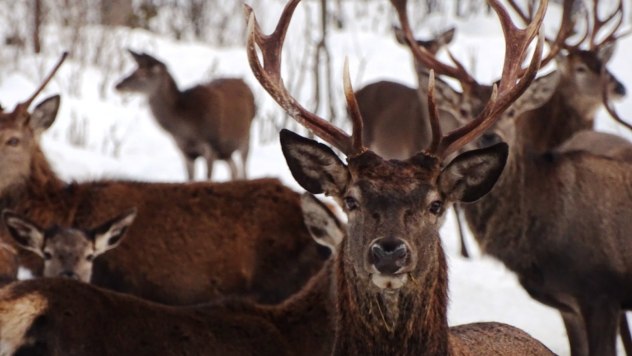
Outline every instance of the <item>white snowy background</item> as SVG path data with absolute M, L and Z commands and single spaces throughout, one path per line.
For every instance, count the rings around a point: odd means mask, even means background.
M 183 162 L 170 137 L 155 124 L 144 99 L 133 95 L 121 96 L 113 90 L 114 83 L 133 69 L 134 64 L 124 49 L 129 48 L 150 53 L 166 62 L 181 89 L 221 76 L 237 76 L 245 79 L 255 92 L 259 114 L 252 128 L 251 154 L 248 164 L 249 178 L 277 177 L 297 191 L 303 191 L 292 178 L 282 156 L 272 122 L 282 122 L 283 114 L 255 80 L 248 66 L 242 39 L 233 38 L 235 45 L 220 48 L 203 42 L 177 41 L 142 30 L 116 29 L 86 26 L 79 39 L 83 46 L 73 46 L 77 52 L 67 61 L 40 99 L 55 93 L 62 94 L 62 104 L 56 123 L 43 135 L 43 149 L 55 169 L 63 179 L 79 181 L 112 178 L 152 181 L 185 181 Z M 569 353 L 563 324 L 557 312 L 532 300 L 517 283 L 515 276 L 498 261 L 480 254 L 473 239 L 469 237 L 468 246 L 475 253 L 471 260 L 460 257 L 454 220 L 451 211 L 441 232 L 450 267 L 450 294 L 449 321 L 451 325 L 479 321 L 501 321 L 523 328 L 562 356 Z M 353 85 L 357 89 L 373 81 L 385 79 L 416 85 L 409 52 L 395 41 L 390 28 L 396 18 L 387 1 L 381 0 L 359 6 L 353 2 L 343 2 L 344 29 L 339 30 L 331 26 L 328 43 L 332 57 L 333 79 L 338 112 L 343 113 L 341 71 L 344 57 L 349 56 Z M 457 26 L 456 39 L 449 49 L 466 64 L 479 81 L 488 83 L 500 75 L 504 46 L 502 35 L 495 15 L 477 14 L 464 19 L 454 19 L 450 10 L 415 21 L 415 31 L 421 37 L 431 35 L 452 26 Z M 72 29 L 49 25 L 43 28 L 44 54 L 34 55 L 6 46 L 0 47 L 0 103 L 11 110 L 16 103 L 28 97 L 73 38 Z M 317 32 L 319 10 L 316 1 L 298 6 L 286 40 L 284 66 L 286 82 L 299 81 L 292 85 L 295 94 L 308 108 L 312 104 L 313 77 L 300 64 L 305 55 L 312 55 L 314 41 L 306 41 L 305 26 L 311 26 L 313 33 Z M 632 36 L 621 40 L 609 68 L 628 88 L 632 87 Z M 265 32 L 271 31 L 277 20 L 284 1 L 270 0 L 251 3 Z M 630 133 L 613 123 L 604 111 L 599 111 L 597 123 L 598 129 L 630 137 Z M 559 21 L 559 7 L 552 3 L 544 25 L 548 33 L 553 34 Z M 632 119 L 632 99 L 628 98 L 615 105 L 622 116 Z M 225 181 L 229 172 L 222 163 L 217 163 L 213 180 Z M 243 16 L 234 16 L 234 36 L 243 37 Z M 162 14 L 159 20 L 169 22 L 169 14 Z M 10 29 L 5 26 L 0 31 L 7 35 Z M 630 23 L 629 8 L 625 21 Z M 335 122 L 344 123 L 344 116 Z

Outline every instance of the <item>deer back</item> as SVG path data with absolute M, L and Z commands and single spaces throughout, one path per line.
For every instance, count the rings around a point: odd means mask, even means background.
M 101 289 L 91 285 L 69 280 L 56 278 L 26 281 L 13 284 L 0 292 L 0 353 L 7 355 L 25 353 L 80 355 L 88 350 L 91 355 L 133 354 L 138 355 L 182 355 L 183 350 L 195 354 L 250 355 L 254 354 L 269 355 L 290 355 L 288 345 L 276 328 L 264 319 L 247 313 L 227 312 L 225 308 L 208 305 L 189 307 L 171 307 Z
M 95 261 L 92 283 L 170 304 L 187 304 L 204 301 L 224 293 L 246 294 L 266 302 L 278 302 L 299 289 L 320 267 L 324 259 L 311 239 L 302 219 L 299 195 L 272 179 L 217 184 L 205 182 L 181 184 L 167 184 L 114 181 L 103 181 L 65 184 L 55 175 L 40 149 L 39 136 L 54 122 L 60 97 L 53 97 L 42 102 L 31 113 L 21 109 L 0 115 L 0 138 L 8 143 L 0 147 L 0 159 L 6 168 L 0 180 L 0 201 L 3 209 L 8 208 L 27 216 L 39 226 L 72 226 L 79 229 L 89 229 L 130 208 L 138 207 L 137 219 L 119 248 Z M 43 264 L 40 257 L 31 252 L 20 250 L 20 263 L 41 274 Z M 1 235 L 5 242 L 12 243 L 4 226 Z M 292 285 L 296 279 L 302 279 L 298 284 Z

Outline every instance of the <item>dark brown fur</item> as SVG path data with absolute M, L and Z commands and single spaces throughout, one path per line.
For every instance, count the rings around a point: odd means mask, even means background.
M 277 306 L 256 305 L 248 301 L 231 299 L 188 307 L 170 307 L 64 279 L 42 279 L 15 283 L 0 292 L 0 354 L 3 346 L 14 345 L 18 353 L 45 355 L 270 355 L 325 355 L 330 353 L 333 336 L 332 311 L 333 307 L 330 283 L 331 264 L 327 264 L 300 292 Z M 18 317 L 29 322 L 20 341 L 9 337 L 9 329 L 19 323 Z M 21 305 L 33 297 L 42 302 L 42 308 L 32 308 L 20 314 Z
M 491 354 L 511 349 L 518 354 L 552 354 L 543 345 L 520 330 L 501 324 L 472 324 L 460 327 L 453 334 L 447 323 L 447 266 L 438 233 L 439 217 L 427 209 L 437 199 L 448 202 L 467 196 L 481 194 L 490 188 L 502 168 L 502 146 L 486 152 L 470 153 L 458 158 L 442 172 L 437 158 L 420 153 L 405 161 L 391 160 L 387 161 L 370 151 L 349 159 L 346 167 L 328 147 L 284 130 L 281 134 L 282 148 L 294 177 L 301 185 L 315 193 L 326 192 L 344 206 L 349 218 L 348 238 L 344 239 L 333 268 L 336 291 L 336 332 L 333 350 L 334 355 L 406 355 Z M 373 242 L 385 238 L 396 238 L 406 240 L 410 255 L 402 273 L 390 274 L 378 272 L 367 257 Z M 466 175 L 477 176 L 475 186 L 468 181 L 451 182 L 452 168 Z M 466 172 L 460 168 L 470 167 L 469 159 L 488 161 Z M 387 285 L 381 287 L 376 278 L 393 278 Z M 398 286 L 394 286 L 397 280 L 404 281 Z
M 1 176 L 0 209 L 9 208 L 28 217 L 40 226 L 58 225 L 91 228 L 124 210 L 136 207 L 139 213 L 126 238 L 117 249 L 95 262 L 92 282 L 100 286 L 134 294 L 156 301 L 172 304 L 199 303 L 219 295 L 236 293 L 250 295 L 263 302 L 277 302 L 297 291 L 320 267 L 323 261 L 304 224 L 301 213 L 299 195 L 272 179 L 215 184 L 211 183 L 165 184 L 116 181 L 106 181 L 65 184 L 54 174 L 39 147 L 36 131 L 43 130 L 32 120 L 27 123 L 5 112 L 0 119 L 0 143 L 18 135 L 22 138 L 18 146 L 1 148 L 0 159 L 6 165 Z M 38 272 L 42 262 L 29 252 L 22 252 L 21 262 Z M 50 99 L 41 105 L 47 106 L 54 99 Z
M 464 206 L 469 224 L 483 251 L 496 257 L 517 274 L 523 286 L 535 300 L 559 309 L 565 321 L 574 355 L 614 355 L 618 316 L 621 310 L 632 307 L 632 252 L 629 248 L 632 228 L 628 214 L 632 193 L 632 164 L 579 151 L 560 153 L 537 154 L 517 144 L 512 149 L 508 166 L 495 189 L 477 203 Z

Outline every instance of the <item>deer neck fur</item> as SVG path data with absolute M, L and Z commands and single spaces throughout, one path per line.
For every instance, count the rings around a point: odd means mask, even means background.
M 40 148 L 36 148 L 31 161 L 28 174 L 5 184 L 0 190 L 0 204 L 2 208 L 10 208 L 14 209 L 18 206 L 29 205 L 35 206 L 46 202 L 54 203 L 58 198 L 58 193 L 64 188 L 65 184 L 62 180 L 57 177 Z
M 595 114 L 600 105 L 600 98 L 591 100 L 577 94 L 577 88 L 569 85 L 562 80 L 557 89 L 548 102 L 537 109 L 528 112 L 518 118 L 517 129 L 519 144 L 527 146 L 532 150 L 539 153 L 544 153 L 558 146 L 579 131 L 593 128 Z
M 334 355 L 448 355 L 449 329 L 447 323 L 447 268 L 444 253 L 439 246 L 439 265 L 430 269 L 426 275 L 409 281 L 412 285 L 393 292 L 380 292 L 371 287 L 368 279 L 364 280 L 354 273 L 354 268 L 345 256 L 344 247 L 335 261 L 335 278 L 337 299 L 336 308 L 336 333 L 334 348 Z
M 182 94 L 170 73 L 166 73 L 159 84 L 149 96 L 148 101 L 152 113 L 160 125 L 168 129 L 178 121 L 173 118 L 177 116 L 178 102 L 179 98 Z

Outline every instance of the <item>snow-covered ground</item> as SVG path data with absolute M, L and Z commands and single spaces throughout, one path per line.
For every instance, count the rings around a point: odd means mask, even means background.
M 112 90 L 115 81 L 130 71 L 133 66 L 124 49 L 145 50 L 164 60 L 182 88 L 207 80 L 216 75 L 243 77 L 255 91 L 260 115 L 254 125 L 250 159 L 248 165 L 250 178 L 274 176 L 295 189 L 301 191 L 290 175 L 276 139 L 264 141 L 260 131 L 273 117 L 280 118 L 282 113 L 260 87 L 250 72 L 243 47 L 214 48 L 199 42 L 176 42 L 139 30 L 118 30 L 103 37 L 101 28 L 87 28 L 96 41 L 109 41 L 113 44 L 102 63 L 122 63 L 109 71 L 98 65 L 81 65 L 75 58 L 68 61 L 41 97 L 54 93 L 62 94 L 62 105 L 57 121 L 43 137 L 44 150 L 57 172 L 66 179 L 82 180 L 109 177 L 155 181 L 183 181 L 185 177 L 183 164 L 171 139 L 154 122 L 143 99 L 135 96 L 120 96 Z M 564 355 L 569 353 L 563 325 L 557 312 L 532 300 L 517 283 L 515 276 L 500 263 L 477 253 L 474 241 L 470 238 L 468 246 L 476 251 L 473 259 L 463 259 L 458 253 L 458 240 L 453 217 L 451 212 L 441 232 L 450 263 L 450 299 L 449 320 L 451 324 L 493 320 L 510 323 L 531 333 L 557 353 Z M 381 30 L 373 31 L 371 20 L 361 18 L 348 22 L 348 29 L 332 32 L 329 38 L 337 95 L 342 99 L 341 78 L 342 63 L 345 56 L 350 58 L 352 79 L 356 88 L 379 79 L 389 79 L 415 86 L 408 50 L 396 43 L 387 27 L 396 20 L 387 3 L 377 3 L 373 11 L 380 18 Z M 503 52 L 503 40 L 495 17 L 480 15 L 457 21 L 452 16 L 431 16 L 417 30 L 420 35 L 435 33 L 452 25 L 457 25 L 457 36 L 450 50 L 466 64 L 475 63 L 474 73 L 482 82 L 488 82 L 500 75 Z M 0 96 L 3 106 L 9 108 L 32 93 L 46 69 L 51 67 L 64 47 L 62 36 L 52 36 L 64 30 L 49 25 L 46 29 L 48 50 L 41 56 L 25 55 L 19 63 L 0 68 Z M 305 4 L 299 6 L 289 32 L 285 51 L 293 55 L 285 60 L 284 76 L 288 82 L 300 74 L 295 61 L 307 51 L 303 30 L 306 16 L 317 17 L 316 4 L 310 3 L 311 11 L 305 11 Z M 620 40 L 619 48 L 609 68 L 624 83 L 632 86 L 632 68 L 629 64 L 632 45 L 632 36 Z M 270 32 L 278 16 L 282 2 L 265 1 L 266 5 L 256 2 L 253 6 L 264 29 Z M 612 122 L 605 112 L 599 112 L 597 128 L 631 137 L 629 133 Z M 304 103 L 311 97 L 312 78 L 306 74 L 298 96 Z M 616 104 L 622 116 L 632 118 L 632 98 Z M 214 180 L 222 181 L 228 178 L 227 168 L 219 162 L 214 173 Z M 556 8 L 552 8 L 546 29 L 554 29 L 556 21 Z M 12 48 L 4 47 L 0 52 L 4 59 L 11 57 Z M 233 21 L 244 21 L 238 17 Z

